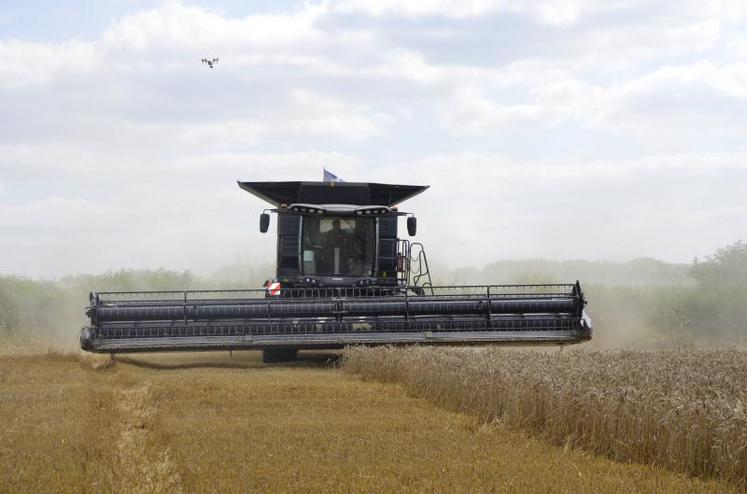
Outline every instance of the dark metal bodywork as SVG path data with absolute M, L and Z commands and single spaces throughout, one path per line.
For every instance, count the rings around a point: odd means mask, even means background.
M 425 190 L 426 186 L 361 183 L 292 182 L 239 182 L 241 188 L 271 203 L 277 216 L 277 278 L 268 281 L 268 289 L 229 291 L 92 292 L 87 314 L 91 322 L 80 333 L 81 348 L 88 351 L 107 353 L 252 349 L 278 352 L 320 348 L 333 349 L 353 344 L 376 345 L 395 344 L 573 344 L 591 338 L 591 323 L 583 311 L 586 302 L 579 283 L 563 285 L 511 285 L 432 287 L 422 246 L 398 238 L 398 219 L 405 214 L 394 206 Z M 375 226 L 367 242 L 376 259 L 367 276 L 348 276 L 306 273 L 303 240 L 304 218 L 371 218 Z M 417 257 L 413 253 L 414 246 L 420 246 Z M 269 284 L 282 287 L 270 291 Z
M 295 203 L 326 204 L 371 205 L 395 206 L 427 190 L 429 186 L 374 183 L 346 182 L 323 182 L 301 181 L 279 182 L 244 182 L 238 181 L 240 188 L 266 201 L 276 207 L 285 204 L 289 205 Z
M 385 289 L 378 288 L 352 289 L 339 288 L 286 290 L 281 297 L 267 297 L 265 290 L 158 292 L 116 292 L 93 294 L 88 312 L 92 325 L 81 334 L 81 345 L 85 350 L 112 353 L 125 352 L 191 350 L 293 348 L 338 348 L 352 344 L 481 344 L 514 343 L 567 344 L 587 340 L 591 335 L 591 327 L 583 312 L 585 301 L 579 285 L 526 285 L 451 287 L 428 287 L 421 296 L 407 288 Z
M 299 288 L 328 286 L 347 287 L 364 285 L 389 286 L 408 283 L 402 271 L 397 270 L 398 259 L 407 255 L 398 234 L 398 219 L 407 214 L 395 209 L 396 205 L 427 190 L 427 186 L 374 183 L 342 182 L 313 182 L 295 181 L 291 182 L 237 182 L 240 188 L 266 201 L 275 207 L 271 211 L 277 213 L 277 243 L 276 280 L 288 288 Z M 323 216 L 347 217 L 355 218 L 359 208 L 369 209 L 363 217 L 375 219 L 376 223 L 375 253 L 376 270 L 373 276 L 352 277 L 340 276 L 309 275 L 303 272 L 301 235 L 304 219 L 319 216 L 318 211 L 324 211 Z M 309 206 L 314 207 L 314 212 L 309 212 Z

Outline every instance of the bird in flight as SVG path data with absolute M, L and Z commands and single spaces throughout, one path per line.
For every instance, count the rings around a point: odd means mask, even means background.
M 203 64 L 207 64 L 211 69 L 214 68 L 214 64 L 216 64 L 219 60 L 219 58 L 211 58 L 213 59 L 202 58 L 201 60 Z

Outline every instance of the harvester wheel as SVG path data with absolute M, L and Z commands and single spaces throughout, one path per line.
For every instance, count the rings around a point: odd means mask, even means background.
M 294 349 L 282 348 L 277 349 L 267 349 L 263 350 L 263 363 L 277 363 L 282 362 L 295 361 L 297 357 L 298 350 Z

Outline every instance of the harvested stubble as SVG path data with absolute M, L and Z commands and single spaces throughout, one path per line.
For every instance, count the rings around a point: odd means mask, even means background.
M 557 444 L 584 448 L 619 461 L 651 464 L 706 478 L 718 478 L 747 488 L 747 351 L 590 351 L 540 352 L 493 349 L 391 348 L 347 348 L 343 365 L 347 371 L 372 379 L 402 383 L 414 395 L 427 398 L 447 408 L 479 414 L 486 420 L 496 420 L 543 437 Z

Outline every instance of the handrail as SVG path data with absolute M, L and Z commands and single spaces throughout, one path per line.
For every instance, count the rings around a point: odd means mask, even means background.
M 416 263 L 417 267 L 416 271 L 412 272 L 412 285 L 423 289 L 428 287 L 433 295 L 433 286 L 426 255 L 424 247 L 422 243 L 416 242 L 410 244 L 410 248 L 409 257 L 411 261 Z M 427 280 L 421 286 L 420 280 L 426 278 Z

